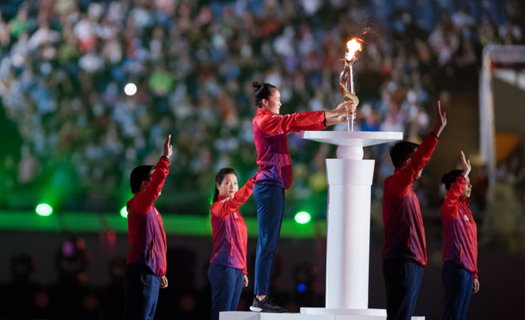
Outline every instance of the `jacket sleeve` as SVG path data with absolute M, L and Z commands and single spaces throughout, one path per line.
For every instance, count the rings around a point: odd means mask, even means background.
M 304 112 L 286 115 L 281 115 L 263 116 L 258 120 L 259 128 L 265 133 L 269 135 L 286 134 L 303 130 L 320 130 L 326 128 L 325 123 L 325 115 L 324 111 L 314 111 L 310 112 Z
M 386 191 L 395 196 L 400 198 L 405 196 L 409 193 L 410 187 L 417 178 L 420 171 L 423 169 L 430 159 L 438 142 L 438 138 L 432 133 L 427 135 L 427 136 L 411 158 L 410 162 L 402 168 L 398 170 L 390 177 L 386 180 L 384 187 Z
M 220 201 L 215 202 L 212 206 L 212 213 L 216 216 L 220 218 L 224 218 L 231 214 L 232 210 L 234 210 L 246 202 L 251 195 L 253 191 L 253 187 L 254 185 L 252 179 L 249 179 L 246 183 L 240 190 L 235 193 L 233 197 L 230 197 Z
M 163 187 L 166 178 L 169 172 L 169 168 L 170 162 L 166 157 L 161 157 L 159 160 L 151 177 L 149 185 L 147 186 L 145 190 L 135 195 L 135 200 L 133 206 L 134 211 L 140 214 L 146 214 L 150 210 L 152 205 L 157 199 Z
M 456 178 L 456 180 L 451 186 L 447 192 L 444 202 L 441 207 L 441 213 L 449 219 L 454 220 L 458 218 L 459 210 L 458 202 L 460 197 L 465 189 L 467 182 L 464 177 L 461 176 Z

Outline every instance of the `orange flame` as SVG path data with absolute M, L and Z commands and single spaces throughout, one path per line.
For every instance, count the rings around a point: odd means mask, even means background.
M 347 42 L 347 44 L 348 51 L 345 55 L 345 59 L 351 60 L 352 59 L 353 59 L 356 52 L 357 51 L 361 51 L 362 49 L 360 43 L 356 40 L 358 39 L 353 39 Z

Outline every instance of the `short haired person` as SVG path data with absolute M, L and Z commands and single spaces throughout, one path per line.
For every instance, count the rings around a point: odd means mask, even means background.
M 334 110 L 305 112 L 284 115 L 280 115 L 280 91 L 272 84 L 254 82 L 252 86 L 255 90 L 255 103 L 258 108 L 257 113 L 252 122 L 256 149 L 258 155 L 257 162 L 259 170 L 254 178 L 254 185 L 253 195 L 257 206 L 258 232 L 254 281 L 254 290 L 255 296 L 250 310 L 258 312 L 272 312 L 277 313 L 286 312 L 286 309 L 275 304 L 270 297 L 270 285 L 274 260 L 280 234 L 284 208 L 284 190 L 290 188 L 292 181 L 292 168 L 286 135 L 290 133 L 305 130 L 320 130 L 335 124 L 346 122 L 347 117 L 355 112 L 356 104 L 353 100 L 339 104 Z
M 127 204 L 130 251 L 128 255 L 124 278 L 125 284 L 125 319 L 130 320 L 146 319 L 153 320 L 157 304 L 159 289 L 168 287 L 168 281 L 166 277 L 167 262 L 166 257 L 167 248 L 166 237 L 161 216 L 154 204 L 160 194 L 169 171 L 170 162 L 169 158 L 172 154 L 172 147 L 170 143 L 171 135 L 169 135 L 164 144 L 164 152 L 156 166 L 148 165 L 139 166 L 132 171 L 130 181 L 133 197 Z
M 435 128 L 424 140 L 420 145 L 406 141 L 399 141 L 390 149 L 390 155 L 395 168 L 394 174 L 386 179 L 384 183 L 383 204 L 384 245 L 381 255 L 386 289 L 387 311 L 387 320 L 410 319 L 413 314 L 423 274 L 423 269 L 427 264 L 426 242 L 419 202 L 412 186 L 413 182 L 420 177 L 423 169 L 430 159 L 437 145 L 439 136 L 447 123 L 445 112 L 441 112 L 441 106 L 438 100 L 437 109 L 437 122 Z
M 210 215 L 213 237 L 213 249 L 210 260 L 210 266 L 208 270 L 208 278 L 210 282 L 212 291 L 212 320 L 219 320 L 219 311 L 236 311 L 240 298 L 242 287 L 248 287 L 248 280 L 246 263 L 247 247 L 247 227 L 239 208 L 252 194 L 253 182 L 250 178 L 240 190 L 238 186 L 237 175 L 233 168 L 222 168 L 217 174 L 215 180 L 214 193 L 210 210 Z
M 441 217 L 444 229 L 445 242 L 443 256 L 442 281 L 444 289 L 444 320 L 465 320 L 471 295 L 479 291 L 477 260 L 477 227 L 471 211 L 468 206 L 472 188 L 469 177 L 471 167 L 463 152 L 461 152 L 462 170 L 454 170 L 444 175 L 441 180 L 447 190 L 446 196 L 441 208 Z

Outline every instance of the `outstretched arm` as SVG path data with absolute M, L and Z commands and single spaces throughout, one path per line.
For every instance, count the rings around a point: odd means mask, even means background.
M 163 155 L 159 160 L 153 173 L 150 179 L 150 183 L 145 190 L 136 195 L 137 201 L 138 199 L 135 210 L 139 213 L 144 214 L 148 212 L 150 208 L 159 196 L 164 184 L 166 178 L 169 172 L 169 168 L 170 163 L 169 158 L 172 154 L 172 147 L 170 144 L 171 135 L 169 135 L 164 145 L 164 151 Z
M 467 186 L 468 182 L 468 175 L 471 169 L 470 160 L 467 160 L 462 150 L 461 152 L 461 158 L 462 162 L 463 170 L 462 176 L 457 177 L 455 182 L 451 186 L 447 192 L 445 199 L 441 207 L 442 214 L 448 216 L 449 219 L 457 219 L 458 217 L 459 209 L 457 205 L 459 199 Z
M 333 110 L 325 111 L 325 115 L 327 122 L 327 126 L 339 123 L 341 122 L 337 122 L 330 124 L 328 124 L 328 120 L 334 118 L 338 119 L 336 118 L 344 117 L 346 121 L 346 117 L 350 116 L 355 113 L 357 104 L 352 100 L 350 100 L 341 103 L 334 109 Z
M 341 123 L 345 123 L 348 121 L 348 117 L 346 116 L 336 116 L 338 117 L 328 118 L 326 120 L 326 124 L 327 128 L 329 126 L 335 125 Z M 354 121 L 355 123 L 355 118 Z
M 388 179 L 388 184 L 385 180 L 385 189 L 394 195 L 400 197 L 404 197 L 409 191 L 411 185 L 418 177 L 421 170 L 423 169 L 430 159 L 437 145 L 439 136 L 446 125 L 447 121 L 445 112 L 441 111 L 440 101 L 438 101 L 436 109 L 437 115 L 437 122 L 433 132 L 427 135 L 427 136 L 410 159 L 407 164 Z
M 246 183 L 240 190 L 235 193 L 233 197 L 228 198 L 221 201 L 217 201 L 212 204 L 211 212 L 216 216 L 222 218 L 226 217 L 231 214 L 232 210 L 237 208 L 246 202 L 251 195 L 253 191 L 253 186 L 254 184 L 251 178 Z
M 278 115 L 266 116 L 258 121 L 259 128 L 268 135 L 283 134 L 287 134 L 303 130 L 320 130 L 325 128 L 326 126 L 335 124 L 331 118 L 342 116 L 346 117 L 355 111 L 355 103 L 352 101 L 346 101 L 339 104 L 335 109 L 327 111 L 317 111 L 303 112 L 287 115 Z

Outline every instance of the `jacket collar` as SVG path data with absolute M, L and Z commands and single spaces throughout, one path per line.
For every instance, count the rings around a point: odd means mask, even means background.
M 468 207 L 468 206 L 470 203 L 470 199 L 467 199 L 460 196 L 459 201 L 462 204 Z
M 257 113 L 257 115 L 265 115 L 274 116 L 274 114 L 269 111 L 262 108 L 258 108 Z
M 218 198 L 217 202 L 227 199 L 232 198 L 230 197 L 224 197 L 219 194 L 218 193 Z

